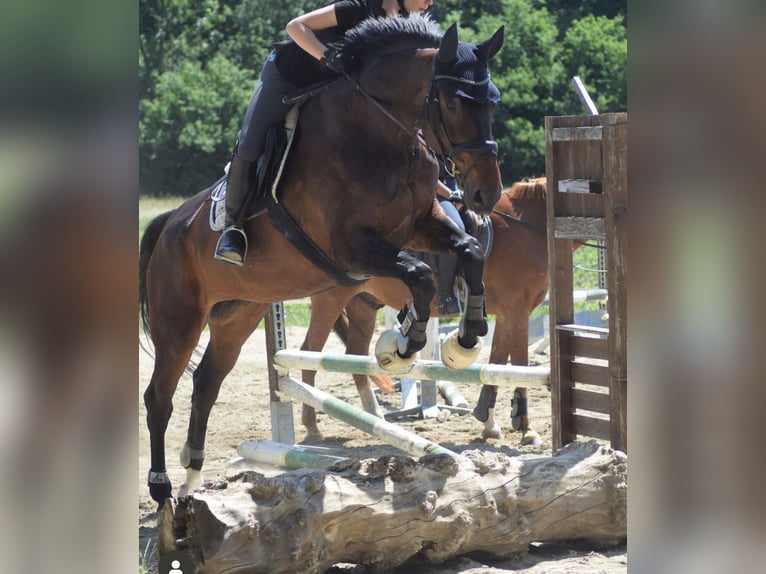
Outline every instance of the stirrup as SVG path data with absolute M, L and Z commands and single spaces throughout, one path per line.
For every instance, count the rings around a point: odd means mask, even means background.
M 243 229 L 237 226 L 231 225 L 222 231 L 215 248 L 214 258 L 237 266 L 243 266 L 244 260 L 246 256 L 248 245 L 247 238 Z

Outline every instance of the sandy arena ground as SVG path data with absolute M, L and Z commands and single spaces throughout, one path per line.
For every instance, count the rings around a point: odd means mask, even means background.
M 208 430 L 203 478 L 207 480 L 225 475 L 241 440 L 271 439 L 264 331 L 259 328 L 245 346 L 236 367 L 224 382 L 217 402 L 213 409 Z M 397 568 L 391 574 L 496 574 L 512 572 L 531 574 L 575 573 L 580 574 L 623 574 L 627 572 L 627 549 L 625 544 L 611 549 L 598 548 L 574 542 L 569 544 L 533 544 L 526 553 L 509 560 L 487 562 L 465 557 L 456 558 L 440 565 Z M 510 424 L 511 392 L 501 392 L 498 397 L 497 409 L 505 435 L 504 439 L 485 441 L 480 438 L 482 425 L 470 415 L 450 415 L 446 420 L 410 418 L 399 422 L 403 427 L 455 450 L 487 448 L 513 456 L 551 456 L 550 394 L 546 390 L 529 388 L 529 407 L 533 427 L 541 435 L 542 445 L 521 447 L 519 434 L 512 431 Z M 138 505 L 139 509 L 139 554 L 156 540 L 156 506 L 149 496 L 146 480 L 150 462 L 148 433 L 145 422 L 145 411 L 141 396 L 150 378 L 153 360 L 141 350 L 140 356 Z M 325 437 L 324 446 L 342 448 L 350 457 L 371 458 L 402 452 L 358 430 L 319 413 L 318 424 Z M 189 375 L 183 375 L 174 398 L 174 412 L 166 435 L 168 471 L 176 490 L 182 483 L 186 473 L 178 462 L 178 454 L 185 440 L 189 416 L 192 383 Z M 321 389 L 361 407 L 351 375 L 318 373 L 316 385 Z M 303 328 L 289 328 L 287 338 L 288 348 L 299 348 L 305 332 Z M 378 396 L 382 406 L 390 411 L 401 407 L 400 394 Z M 460 385 L 460 391 L 473 407 L 481 387 L 477 385 Z M 364 567 L 343 564 L 333 567 L 329 573 L 364 574 Z M 333 334 L 325 349 L 329 353 L 342 353 L 345 349 Z M 305 432 L 300 423 L 300 409 L 295 405 L 296 442 L 304 440 Z M 252 465 L 254 469 L 265 474 L 277 474 L 284 471 L 271 467 Z M 547 355 L 531 353 L 534 345 L 530 349 L 531 362 L 542 364 L 548 361 Z M 148 562 L 150 572 L 156 572 L 156 554 Z M 489 346 L 486 341 L 480 360 L 486 362 Z

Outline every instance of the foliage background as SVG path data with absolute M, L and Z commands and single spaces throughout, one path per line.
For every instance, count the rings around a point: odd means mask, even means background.
M 139 0 L 139 149 L 141 194 L 153 196 L 191 196 L 217 179 L 228 160 L 240 122 L 261 67 L 273 43 L 285 37 L 284 27 L 291 18 L 326 4 L 327 0 L 170 0 Z M 545 175 L 543 117 L 585 113 L 571 83 L 572 75 L 580 75 L 601 113 L 627 110 L 627 0 L 583 0 L 576 3 L 557 0 L 436 0 L 429 13 L 445 27 L 457 21 L 461 40 L 475 42 L 488 38 L 501 24 L 505 26 L 505 44 L 491 66 L 492 77 L 503 95 L 495 115 L 494 134 L 500 146 L 502 177 L 507 184 L 523 178 Z

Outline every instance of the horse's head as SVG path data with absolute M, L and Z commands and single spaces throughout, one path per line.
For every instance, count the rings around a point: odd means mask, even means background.
M 407 18 L 368 19 L 346 33 L 339 46 L 348 71 L 360 79 L 355 94 L 361 93 L 375 103 L 374 118 L 381 119 L 387 115 L 392 128 L 391 132 L 399 142 L 402 130 L 414 139 L 417 127 L 423 127 L 428 145 L 440 152 L 464 192 L 465 202 L 469 208 L 480 213 L 489 213 L 500 197 L 502 185 L 498 163 L 497 143 L 493 139 L 491 127 L 493 113 L 499 98 L 499 91 L 491 81 L 487 67 L 489 61 L 502 46 L 504 30 L 501 26 L 490 39 L 476 45 L 458 41 L 457 26 L 453 25 L 445 32 L 427 16 L 414 14 Z
M 500 197 L 502 185 L 498 162 L 498 145 L 493 139 L 491 125 L 495 107 L 500 97 L 497 87 L 491 82 L 487 64 L 503 44 L 504 28 L 499 28 L 490 39 L 476 45 L 458 41 L 457 28 L 453 24 L 444 34 L 435 60 L 431 102 L 429 106 L 429 124 L 448 166 L 452 170 L 465 194 L 465 202 L 469 208 L 480 213 L 489 213 Z

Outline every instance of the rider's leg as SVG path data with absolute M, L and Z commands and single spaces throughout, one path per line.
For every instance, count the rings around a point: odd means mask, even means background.
M 454 283 L 458 270 L 458 257 L 451 253 L 440 253 L 436 255 L 437 259 L 438 283 L 438 293 L 439 297 L 438 310 L 440 315 L 457 315 L 461 313 L 461 309 L 455 291 Z M 439 197 L 439 202 L 442 208 L 449 217 L 464 231 L 465 227 L 456 208 L 452 202 L 448 199 Z
M 240 133 L 227 176 L 227 184 L 225 200 L 226 214 L 225 227 L 216 247 L 214 257 L 219 260 L 241 266 L 246 256 L 247 248 L 247 239 L 242 227 L 247 214 L 247 207 L 249 196 L 256 179 L 255 174 L 255 162 L 245 160 L 239 154 L 241 131 Z
M 270 126 L 283 122 L 291 106 L 282 102 L 283 96 L 296 88 L 283 79 L 276 69 L 273 52 L 264 66 L 258 83 L 253 93 L 243 120 L 227 177 L 226 206 L 226 226 L 216 246 L 215 258 L 236 265 L 242 265 L 246 256 L 247 241 L 243 228 L 248 212 L 249 201 L 257 180 L 257 162 L 263 151 L 266 133 Z

